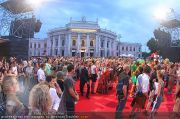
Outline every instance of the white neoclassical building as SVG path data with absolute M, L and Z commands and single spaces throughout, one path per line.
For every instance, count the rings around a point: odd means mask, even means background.
M 130 55 L 135 57 L 136 58 L 141 57 L 142 53 L 141 52 L 141 44 L 135 43 L 123 43 L 118 41 L 116 33 L 113 32 L 109 30 L 103 29 L 98 25 L 98 21 L 94 22 L 90 21 L 86 21 L 85 17 L 83 17 L 81 21 L 74 21 L 71 19 L 69 23 L 65 25 L 65 27 L 56 28 L 49 31 L 48 32 L 48 38 L 42 39 L 30 39 L 29 50 L 29 56 L 45 56 L 43 55 L 50 56 L 70 56 L 91 57 L 101 57 L 120 56 L 126 56 Z

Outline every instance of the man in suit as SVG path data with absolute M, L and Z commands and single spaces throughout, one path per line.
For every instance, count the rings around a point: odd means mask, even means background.
M 80 90 L 82 97 L 84 93 L 84 85 L 87 84 L 87 91 L 86 96 L 89 100 L 90 88 L 90 83 L 89 79 L 87 66 L 87 62 L 86 62 L 82 64 L 79 70 L 80 78 Z

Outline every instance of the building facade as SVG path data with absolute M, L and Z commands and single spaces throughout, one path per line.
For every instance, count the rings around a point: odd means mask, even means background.
M 87 20 L 83 17 L 81 21 L 76 21 L 70 20 L 70 23 L 66 24 L 66 26 L 64 27 L 56 28 L 49 31 L 48 32 L 48 38 L 40 40 L 41 39 L 31 39 L 30 42 L 30 49 L 29 56 L 40 56 L 44 55 L 49 56 L 70 56 L 91 57 L 102 57 L 119 56 L 123 54 L 127 54 L 128 55 L 130 54 L 136 57 L 141 57 L 141 45 L 136 43 L 134 44 L 126 43 L 122 43 L 118 41 L 117 40 L 117 34 L 109 30 L 103 29 L 98 25 L 98 21 L 94 22 L 90 21 L 85 21 Z M 140 53 L 140 55 L 138 54 L 136 53 Z

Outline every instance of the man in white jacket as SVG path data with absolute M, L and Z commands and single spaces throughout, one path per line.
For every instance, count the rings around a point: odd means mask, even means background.
M 52 76 L 48 76 L 47 75 L 46 80 L 49 84 L 50 88 L 50 90 L 49 90 L 52 101 L 51 111 L 53 112 L 57 112 L 59 107 L 60 99 L 58 95 L 59 93 L 63 93 L 62 92 L 59 87 L 58 89 L 57 86 L 58 86 L 56 82 L 56 77 Z

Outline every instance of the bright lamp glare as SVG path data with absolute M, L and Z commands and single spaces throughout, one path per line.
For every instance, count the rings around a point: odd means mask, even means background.
M 157 8 L 154 12 L 154 17 L 158 20 L 166 20 L 167 18 L 167 17 L 169 10 L 167 7 L 161 7 Z
M 43 0 L 26 0 L 28 4 L 36 8 L 40 6 L 42 4 Z

